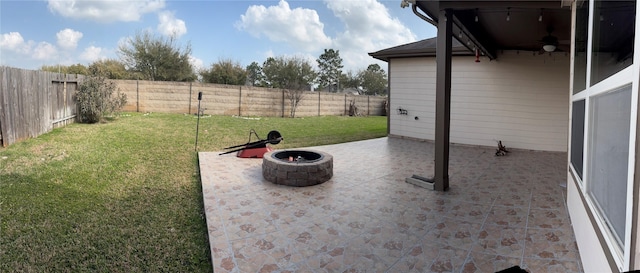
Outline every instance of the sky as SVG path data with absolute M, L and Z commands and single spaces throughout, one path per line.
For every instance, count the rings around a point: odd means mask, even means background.
M 191 62 L 197 69 L 206 68 L 221 60 L 231 60 L 245 67 L 252 62 L 263 63 L 268 57 L 285 56 L 306 58 L 313 66 L 325 48 L 338 50 L 343 60 L 343 71 L 359 72 L 375 62 L 385 68 L 387 64 L 371 57 L 367 53 L 436 36 L 436 29 L 412 13 L 411 8 L 401 9 L 399 0 L 315 0 L 245 1 L 199 0 L 42 0 L 38 1 L 0 0 L 0 65 L 28 69 L 38 69 L 43 66 L 80 64 L 87 65 L 100 59 L 118 59 L 118 47 L 137 34 L 148 31 L 159 37 L 175 36 L 177 46 L 184 48 L 191 45 Z

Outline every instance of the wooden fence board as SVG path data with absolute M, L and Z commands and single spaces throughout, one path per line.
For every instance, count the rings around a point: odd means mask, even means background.
M 76 111 L 76 105 L 73 99 L 77 87 L 77 83 L 64 84 L 68 81 L 77 81 L 75 75 L 65 75 L 51 72 L 27 70 L 1 66 L 0 71 L 1 76 L 0 91 L 0 145 L 4 147 L 24 139 L 36 137 L 52 130 L 59 122 L 63 125 L 73 121 Z
M 198 92 L 203 92 L 203 98 L 201 104 L 205 114 L 220 115 L 265 116 L 283 116 L 288 117 L 290 112 L 290 103 L 285 95 L 283 102 L 283 90 L 248 86 L 242 86 L 200 83 L 184 83 L 120 80 L 114 80 L 121 92 L 127 93 L 127 103 L 123 110 L 128 111 L 196 114 L 198 102 L 197 97 Z M 296 117 L 332 115 L 348 115 L 350 100 L 355 100 L 360 115 L 384 115 L 383 103 L 388 98 L 377 96 L 367 96 L 347 95 L 340 93 L 304 91 L 304 96 L 296 110 Z

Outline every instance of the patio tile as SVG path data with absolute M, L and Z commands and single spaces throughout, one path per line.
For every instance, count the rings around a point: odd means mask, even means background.
M 479 232 L 482 225 L 479 223 L 475 223 L 463 220 L 455 219 L 445 217 L 441 220 L 436 222 L 435 226 L 424 236 L 425 240 L 428 240 L 442 243 L 453 247 L 465 249 L 470 249 L 478 239 Z
M 466 273 L 474 273 L 497 272 L 515 266 L 520 265 L 521 261 L 521 257 L 510 257 L 474 251 L 473 251 L 469 254 L 469 258 L 465 262 L 461 272 Z
M 234 260 L 234 251 L 230 243 L 226 238 L 222 237 L 211 237 L 210 235 L 209 239 L 211 247 L 212 260 L 216 272 L 237 272 L 237 264 Z
M 334 155 L 334 177 L 323 184 L 300 188 L 272 184 L 261 177 L 261 159 L 240 159 L 231 155 L 219 156 L 214 153 L 199 153 L 203 194 L 214 272 L 491 272 L 518 265 L 536 272 L 556 271 L 579 272 L 581 268 L 569 218 L 566 211 L 564 189 L 560 185 L 566 177 L 566 153 L 551 153 L 514 150 L 506 157 L 495 157 L 493 148 L 451 145 L 450 191 L 444 192 L 431 191 L 405 182 L 405 178 L 417 174 L 428 178 L 433 170 L 433 144 L 397 138 L 383 138 L 371 140 L 310 148 Z
M 286 268 L 293 264 L 301 263 L 306 257 L 299 253 L 292 243 L 288 238 L 277 233 L 271 233 L 262 235 L 235 240 L 231 242 L 232 247 L 234 251 L 234 258 L 238 265 L 238 269 L 242 272 L 256 272 L 268 269 L 273 270 Z
M 571 229 L 538 229 L 532 228 L 527 230 L 526 241 L 526 246 L 524 254 L 525 258 L 563 260 L 575 260 L 579 259 L 579 253 Z
M 491 255 L 505 257 L 512 257 L 520 259 L 524 254 L 526 232 L 525 234 L 525 228 L 506 228 L 499 226 L 485 225 L 479 232 L 477 241 L 472 248 L 472 251 L 486 255 Z
M 226 234 L 230 240 L 234 240 L 262 234 L 267 234 L 276 231 L 276 226 L 269 214 L 262 211 L 247 210 L 240 211 L 236 214 L 228 216 L 228 218 L 220 217 L 225 226 Z
M 470 222 L 482 224 L 485 220 L 490 211 L 491 205 L 482 203 L 475 203 L 462 201 L 458 201 L 453 203 L 449 209 L 445 211 L 446 216 Z
M 499 195 L 496 197 L 494 205 L 499 206 L 517 207 L 528 208 L 530 205 L 531 199 L 529 198 L 530 194 L 528 194 L 529 190 L 510 190 L 510 191 Z
M 528 226 L 534 228 L 556 229 L 563 228 L 571 228 L 570 220 L 568 216 L 568 212 L 564 209 L 536 209 L 532 208 L 529 213 Z
M 522 267 L 530 272 L 536 272 L 559 273 L 574 273 L 583 272 L 583 271 L 579 262 L 574 260 L 571 261 L 567 260 L 562 261 L 562 260 L 535 259 L 531 258 L 525 258 Z
M 562 210 L 566 209 L 564 197 L 557 189 L 552 193 L 544 193 L 536 192 L 536 194 L 532 196 L 531 201 L 531 208 L 548 209 L 553 209 Z
M 468 254 L 468 250 L 445 245 L 424 241 L 412 247 L 411 251 L 389 269 L 388 272 L 459 272 L 463 265 Z
M 463 185 L 457 184 L 456 185 L 454 181 L 450 181 L 450 189 L 445 193 L 439 193 L 454 201 L 473 202 L 477 203 L 492 204 L 498 195 L 497 189 L 492 189 L 489 187 L 482 186 L 478 187 L 479 186 L 471 184 Z M 468 189 L 474 189 L 471 191 Z
M 489 213 L 485 223 L 487 225 L 495 225 L 502 226 L 506 228 L 513 228 L 517 227 L 522 228 L 526 227 L 528 214 L 528 208 L 520 207 L 494 206 Z

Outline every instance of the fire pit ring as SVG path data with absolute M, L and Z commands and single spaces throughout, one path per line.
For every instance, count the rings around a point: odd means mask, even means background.
M 263 177 L 270 182 L 277 184 L 300 187 L 310 186 L 320 184 L 329 180 L 333 175 L 333 159 L 332 155 L 320 151 L 304 150 L 276 150 L 264 154 L 262 168 Z

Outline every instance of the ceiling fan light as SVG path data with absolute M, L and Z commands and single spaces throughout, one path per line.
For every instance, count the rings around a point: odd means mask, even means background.
M 552 52 L 556 50 L 556 46 L 552 44 L 547 44 L 543 46 L 543 50 L 547 52 Z

